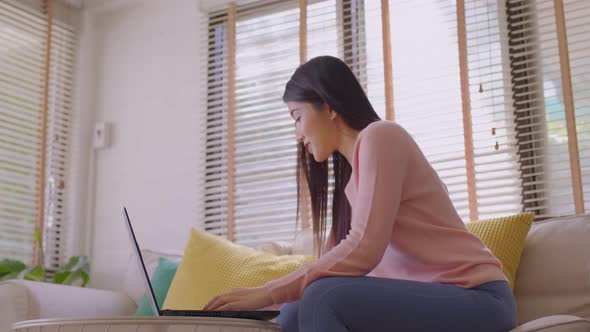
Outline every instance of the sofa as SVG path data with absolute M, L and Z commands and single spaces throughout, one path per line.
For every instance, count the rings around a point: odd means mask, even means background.
M 556 218 L 534 223 L 527 236 L 516 278 L 514 291 L 518 307 L 519 326 L 512 331 L 517 332 L 543 331 L 548 332 L 590 332 L 590 214 L 571 217 Z M 0 332 L 10 331 L 13 323 L 24 320 L 65 317 L 97 317 L 133 315 L 144 293 L 143 283 L 137 282 L 140 278 L 139 269 L 131 257 L 130 262 L 121 291 L 115 291 L 83 288 L 20 280 L 0 282 Z M 308 246 L 295 243 L 292 247 L 281 243 L 264 243 L 258 249 L 278 254 L 297 253 Z M 173 259 L 181 259 L 180 255 L 143 250 L 149 275 L 155 271 L 160 255 Z

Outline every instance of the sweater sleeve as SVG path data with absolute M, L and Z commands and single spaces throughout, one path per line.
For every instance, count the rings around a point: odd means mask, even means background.
M 275 304 L 291 302 L 300 299 L 306 286 L 318 279 L 331 276 L 362 276 L 368 274 L 379 264 L 390 241 L 394 223 L 401 199 L 411 146 L 409 136 L 399 125 L 378 125 L 368 127 L 360 133 L 357 141 L 353 169 L 353 181 L 357 181 L 357 190 L 352 203 L 351 230 L 346 238 L 315 262 L 301 267 L 289 275 L 270 282 L 263 286 L 269 289 Z

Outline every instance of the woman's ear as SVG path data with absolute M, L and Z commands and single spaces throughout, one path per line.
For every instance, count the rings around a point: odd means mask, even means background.
M 333 120 L 336 118 L 337 114 L 337 112 L 330 108 L 330 119 Z

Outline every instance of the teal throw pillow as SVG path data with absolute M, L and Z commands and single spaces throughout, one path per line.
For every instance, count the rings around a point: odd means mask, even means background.
M 163 304 L 175 274 L 180 262 L 168 259 L 160 256 L 157 268 L 156 269 L 150 280 L 158 303 L 161 307 Z M 135 314 L 137 316 L 156 316 L 152 309 L 147 294 L 144 294 Z

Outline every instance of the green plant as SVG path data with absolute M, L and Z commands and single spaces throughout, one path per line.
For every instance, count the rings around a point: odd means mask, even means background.
M 72 285 L 75 281 L 81 280 L 82 282 L 81 286 L 84 287 L 88 284 L 89 280 L 89 262 L 87 256 L 73 256 L 65 266 L 54 274 L 53 279 L 53 283 Z
M 77 282 L 81 282 L 81 286 L 84 287 L 88 284 L 89 278 L 89 263 L 86 256 L 72 256 L 67 264 L 53 274 L 52 282 L 58 284 L 72 285 Z M 11 259 L 5 259 L 0 262 L 0 281 L 11 279 L 21 279 L 37 281 L 46 281 L 47 274 L 45 269 L 42 265 L 30 266 L 26 266 L 26 264 L 20 261 Z
M 85 287 L 88 283 L 89 279 L 89 259 L 85 256 L 74 256 L 69 259 L 68 263 L 53 274 L 52 282 L 57 284 L 72 285 L 76 283 L 80 283 L 81 287 Z M 47 281 L 47 272 L 44 267 L 43 263 L 33 266 L 28 266 L 21 261 L 12 259 L 4 259 L 0 261 L 0 281 L 11 279 L 21 279 L 37 281 Z M 35 232 L 35 238 L 38 244 L 39 252 L 42 262 L 45 260 L 41 249 L 42 245 L 40 232 Z

